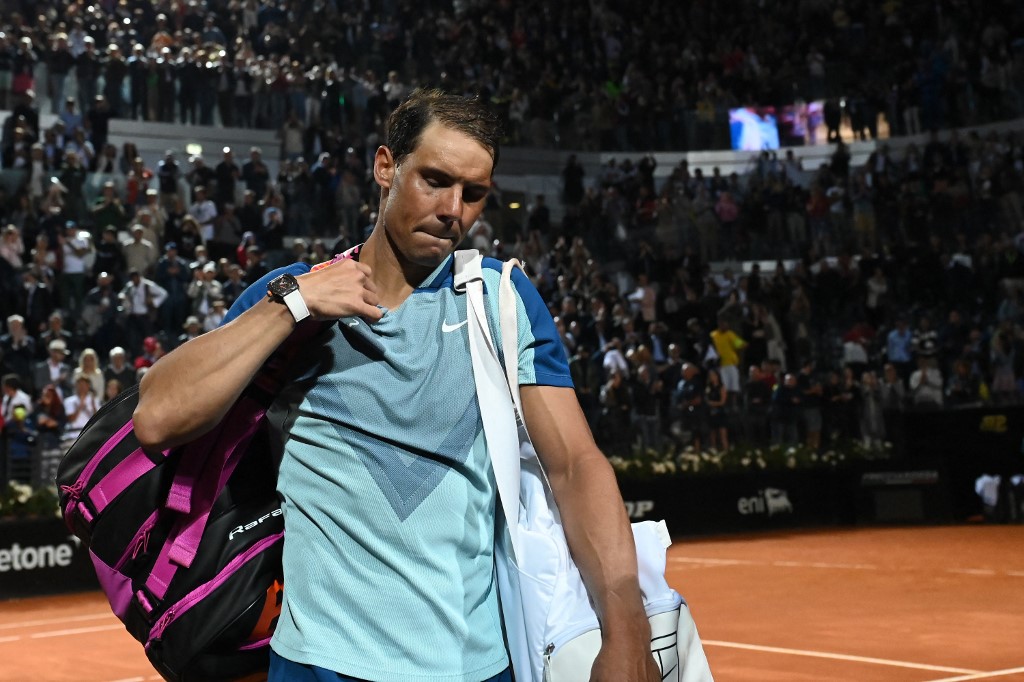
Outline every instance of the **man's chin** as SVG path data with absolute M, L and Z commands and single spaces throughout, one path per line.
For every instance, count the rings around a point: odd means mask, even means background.
M 415 263 L 420 266 L 434 268 L 441 264 L 455 249 L 455 244 L 450 240 L 438 240 L 433 244 L 420 247 L 415 249 L 410 258 Z

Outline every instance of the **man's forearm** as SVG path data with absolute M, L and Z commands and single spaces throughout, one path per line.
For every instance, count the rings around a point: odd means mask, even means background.
M 650 639 L 648 633 L 636 633 L 636 627 L 646 626 L 637 574 L 637 559 L 631 528 L 613 471 L 602 454 L 597 450 L 594 455 L 578 457 L 578 463 L 563 475 L 552 476 L 550 480 L 558 504 L 570 550 L 593 599 L 605 638 L 615 638 L 621 635 L 641 635 L 645 642 Z
M 649 650 L 649 628 L 643 609 L 637 574 L 636 550 L 629 522 L 612 468 L 595 444 L 572 389 L 523 385 L 522 392 L 525 420 L 547 472 L 564 527 L 568 544 L 597 610 L 606 642 L 620 642 L 631 650 Z
M 189 341 L 162 358 L 148 369 L 141 383 L 139 404 L 134 414 L 135 432 L 144 448 L 160 450 L 179 445 L 202 435 L 220 421 L 266 360 L 294 328 L 294 321 L 286 307 L 263 300 L 231 323 Z

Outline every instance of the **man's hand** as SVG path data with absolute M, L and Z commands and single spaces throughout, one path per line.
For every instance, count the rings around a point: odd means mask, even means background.
M 348 316 L 359 316 L 371 322 L 379 321 L 384 313 L 378 308 L 379 300 L 376 286 L 371 279 L 372 270 L 369 266 L 354 260 L 343 260 L 297 278 L 303 298 L 313 317 L 320 320 L 333 320 Z
M 619 646 L 609 643 L 603 645 L 593 665 L 590 678 L 590 682 L 661 682 L 662 677 L 654 658 L 649 649 L 649 642 L 643 642 L 638 645 L 630 646 Z

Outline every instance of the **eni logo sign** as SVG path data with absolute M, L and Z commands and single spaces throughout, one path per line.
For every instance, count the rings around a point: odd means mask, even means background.
M 1008 428 L 1006 415 L 987 415 L 982 417 L 979 429 L 981 432 L 998 433 L 1005 433 Z

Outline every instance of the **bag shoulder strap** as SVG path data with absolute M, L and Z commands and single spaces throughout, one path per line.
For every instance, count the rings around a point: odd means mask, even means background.
M 517 268 L 525 273 L 522 263 L 514 258 L 506 261 L 503 265 L 499 288 L 499 313 L 505 373 L 507 382 L 520 422 L 524 422 L 518 374 L 518 303 L 511 280 L 512 271 Z
M 514 554 L 519 546 L 518 528 L 520 489 L 519 434 L 515 417 L 515 408 L 502 364 L 496 350 L 488 324 L 483 294 L 482 258 L 477 250 L 456 251 L 454 267 L 455 290 L 466 294 L 469 344 L 474 380 L 485 438 L 495 477 L 501 509 L 505 519 Z

